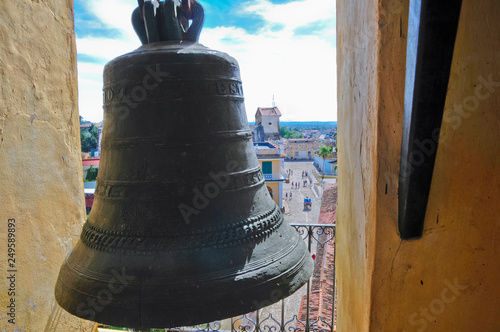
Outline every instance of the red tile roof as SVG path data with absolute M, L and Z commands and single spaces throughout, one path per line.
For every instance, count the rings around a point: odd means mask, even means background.
M 310 301 L 310 322 L 320 319 L 324 321 L 318 321 L 316 325 L 317 329 L 325 328 L 330 329 L 323 323 L 332 324 L 332 311 L 335 305 L 332 292 L 333 288 L 334 262 L 334 240 L 329 240 L 323 247 L 318 246 L 314 263 L 314 270 L 311 284 Z M 337 184 L 326 184 L 320 209 L 319 224 L 328 224 L 335 223 L 336 219 L 336 209 L 338 190 Z M 306 322 L 307 302 L 306 294 L 302 299 L 299 315 L 299 319 Z M 318 240 L 324 243 L 333 235 L 325 232 L 319 235 Z
M 259 107 L 257 110 L 257 113 L 261 112 L 261 115 L 269 116 L 270 115 L 276 115 L 280 116 L 282 115 L 278 108 L 279 107 L 263 108 Z
M 333 146 L 333 142 L 323 142 L 304 139 L 304 140 L 297 139 L 293 139 L 286 142 L 285 143 L 285 147 L 286 151 L 316 151 L 320 149 L 320 147 L 324 145 L 329 146 Z M 332 153 L 332 158 L 337 155 L 335 154 L 337 153 Z
M 100 158 L 89 158 L 87 159 L 83 159 L 82 162 L 83 166 L 92 166 L 99 165 Z

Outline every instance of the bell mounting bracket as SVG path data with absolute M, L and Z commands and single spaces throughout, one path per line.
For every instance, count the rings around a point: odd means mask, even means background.
M 163 1 L 153 0 L 138 0 L 139 5 L 134 11 L 132 15 L 132 22 L 134 29 L 142 44 L 170 41 L 179 41 L 198 42 L 202 27 L 204 22 L 205 14 L 203 7 L 195 0 L 167 0 Z

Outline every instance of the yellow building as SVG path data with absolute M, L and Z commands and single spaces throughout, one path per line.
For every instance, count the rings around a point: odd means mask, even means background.
M 334 144 L 330 141 L 321 141 L 311 138 L 307 139 L 287 139 L 285 142 L 285 149 L 286 159 L 297 160 L 309 160 L 313 161 L 315 155 L 322 145 L 331 146 Z
M 254 145 L 258 159 L 260 165 L 265 179 L 267 188 L 276 204 L 282 209 L 283 189 L 283 182 L 286 178 L 286 173 L 284 169 L 284 155 L 281 150 L 281 149 L 269 142 L 261 142 L 259 143 L 254 143 Z

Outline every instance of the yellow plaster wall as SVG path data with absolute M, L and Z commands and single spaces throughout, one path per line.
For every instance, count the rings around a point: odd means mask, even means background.
M 68 314 L 56 305 L 54 298 L 54 287 L 60 266 L 79 235 L 85 216 L 79 134 L 79 121 L 77 103 L 76 53 L 73 20 L 72 1 L 60 0 L 28 1 L 0 1 L 0 257 L 0 309 L 0 331 L 90 331 L 92 325 Z M 10 282 L 7 278 L 7 253 L 8 219 L 15 219 L 14 233 L 15 239 L 14 291 L 9 295 Z M 14 317 L 5 314 L 11 299 L 15 299 L 15 325 L 7 322 Z
M 264 150 L 259 150 L 259 156 L 268 155 L 277 155 L 278 153 L 278 148 L 274 148 L 270 149 Z
M 339 162 L 344 166 L 339 169 L 339 200 L 337 226 L 337 279 L 339 299 L 338 331 L 500 331 L 500 289 L 498 285 L 500 245 L 500 76 L 499 60 L 500 48 L 499 34 L 500 2 L 464 0 L 456 45 L 441 137 L 422 239 L 402 242 L 397 233 L 397 182 L 402 124 L 407 18 L 407 3 L 397 0 L 369 1 L 338 0 L 339 146 Z M 369 147 L 365 145 L 367 134 L 372 143 Z
M 259 164 L 262 169 L 262 162 L 265 161 L 271 161 L 272 163 L 272 173 L 275 174 L 281 174 L 281 159 L 259 159 Z
M 266 182 L 265 184 L 272 189 L 273 193 L 273 199 L 278 206 L 280 205 L 279 198 L 279 182 Z
M 278 160 L 273 160 L 272 167 L 273 165 L 273 174 L 281 174 L 281 159 L 276 159 Z

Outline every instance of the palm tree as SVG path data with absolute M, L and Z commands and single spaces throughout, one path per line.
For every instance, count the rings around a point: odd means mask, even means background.
M 325 163 L 327 158 L 331 155 L 333 150 L 333 146 L 330 146 L 322 145 L 317 152 L 320 157 L 322 157 L 323 161 L 322 183 L 323 183 L 325 171 Z

